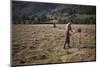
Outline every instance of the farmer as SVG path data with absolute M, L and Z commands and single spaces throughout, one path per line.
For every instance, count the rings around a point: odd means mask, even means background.
M 65 37 L 64 49 L 65 49 L 67 45 L 68 48 L 70 48 L 70 31 L 73 32 L 72 29 L 71 24 L 72 26 L 73 21 L 71 19 L 67 24 L 66 26 Z

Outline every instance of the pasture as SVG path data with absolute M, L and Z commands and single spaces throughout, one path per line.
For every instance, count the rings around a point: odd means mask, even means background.
M 83 31 L 75 33 L 71 33 L 71 48 L 69 48 L 63 49 L 65 36 L 65 24 L 57 24 L 57 27 L 55 28 L 54 29 L 52 24 L 13 24 L 12 27 L 12 58 L 12 63 L 16 65 L 16 64 L 20 65 L 21 64 L 40 64 L 57 63 L 65 63 L 72 62 L 89 61 L 95 61 L 96 59 L 96 32 L 95 25 L 93 24 L 77 24 L 73 25 L 73 31 L 77 31 L 78 26 Z

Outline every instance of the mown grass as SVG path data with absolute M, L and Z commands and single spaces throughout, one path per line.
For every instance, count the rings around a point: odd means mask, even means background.
M 71 48 L 63 49 L 65 36 L 65 24 L 57 24 L 57 27 L 55 28 L 53 28 L 53 25 L 48 24 L 44 24 L 26 25 L 17 24 L 19 25 L 13 25 L 12 30 L 12 60 L 13 64 L 37 64 L 54 63 L 70 62 L 85 61 L 94 61 L 96 56 L 96 43 L 95 39 L 96 36 L 95 25 L 82 25 L 76 24 L 78 25 L 73 25 L 73 30 L 76 31 L 77 31 L 78 28 L 81 28 L 82 32 L 78 33 L 80 32 L 74 33 L 76 34 L 71 33 Z

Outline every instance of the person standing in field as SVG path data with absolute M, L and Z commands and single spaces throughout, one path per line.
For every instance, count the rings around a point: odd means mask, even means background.
M 73 31 L 71 26 L 73 22 L 71 19 L 66 25 L 65 34 L 65 38 L 64 49 L 65 49 L 67 48 L 65 47 L 70 48 L 70 31 L 73 32 Z

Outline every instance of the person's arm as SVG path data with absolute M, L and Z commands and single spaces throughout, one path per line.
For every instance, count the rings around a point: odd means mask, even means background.
M 70 26 L 70 30 L 73 34 L 73 31 L 71 25 Z
M 77 33 L 78 32 L 74 30 L 73 32 L 72 28 L 70 24 L 70 31 L 74 34 L 75 34 Z

